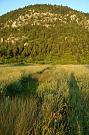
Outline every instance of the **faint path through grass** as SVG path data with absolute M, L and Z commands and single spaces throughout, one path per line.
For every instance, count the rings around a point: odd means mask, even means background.
M 75 135 L 77 130 L 77 134 L 80 135 L 89 135 L 89 124 L 87 120 L 88 118 L 89 120 L 88 114 L 87 116 L 87 112 L 86 103 L 85 105 L 84 100 L 82 94 L 79 89 L 79 87 L 77 83 L 77 81 L 73 73 L 71 73 L 70 76 L 68 83 L 69 89 L 68 103 L 69 109 L 70 107 L 69 112 L 69 120 L 70 134 Z

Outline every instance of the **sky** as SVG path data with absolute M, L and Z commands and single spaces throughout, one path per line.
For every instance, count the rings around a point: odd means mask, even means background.
M 69 6 L 70 7 L 77 10 L 89 13 L 89 0 L 0 0 L 0 15 L 2 15 L 10 11 L 20 8 L 22 8 L 28 5 L 39 4 L 52 4 L 61 5 L 61 4 L 65 6 Z

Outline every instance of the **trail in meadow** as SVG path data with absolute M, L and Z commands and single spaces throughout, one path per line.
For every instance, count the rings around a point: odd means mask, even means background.
M 88 135 L 89 133 L 89 126 L 87 120 L 88 118 L 86 104 L 85 105 L 84 101 L 81 91 L 79 89 L 79 85 L 78 87 L 77 81 L 73 73 L 71 73 L 69 78 L 68 85 L 69 89 L 68 104 L 70 109 L 69 110 L 69 120 L 70 134 L 75 135 L 77 130 L 77 134 L 80 135 Z

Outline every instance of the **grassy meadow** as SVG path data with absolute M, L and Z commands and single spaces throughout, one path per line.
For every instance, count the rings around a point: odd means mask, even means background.
M 89 135 L 89 66 L 87 65 L 25 65 L 22 66 L 18 65 L 1 65 L 0 68 L 0 135 Z

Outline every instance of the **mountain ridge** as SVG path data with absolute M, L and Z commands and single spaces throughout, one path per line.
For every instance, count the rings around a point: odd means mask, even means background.
M 89 49 L 89 14 L 83 13 L 76 10 L 74 10 L 68 7 L 55 5 L 42 5 L 36 4 L 38 5 L 33 5 L 25 7 L 26 8 L 16 10 L 6 14 L 0 17 L 0 61 L 5 63 L 10 62 L 33 62 L 41 63 L 39 62 L 46 63 L 50 63 L 77 64 L 85 64 L 89 63 L 89 59 L 88 61 L 89 55 L 88 53 Z

